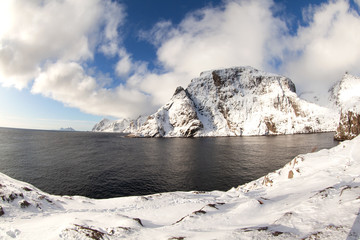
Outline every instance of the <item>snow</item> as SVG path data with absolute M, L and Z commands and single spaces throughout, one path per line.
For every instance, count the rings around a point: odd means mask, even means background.
M 360 113 L 359 103 L 360 101 L 360 77 L 357 77 L 347 73 L 342 77 L 341 81 L 340 81 L 333 86 L 330 90 L 331 93 L 330 100 L 336 108 L 345 112 L 346 111 L 351 110 L 349 111 Z
M 137 196 L 97 200 L 78 196 L 56 196 L 45 193 L 31 185 L 0 174 L 0 239 L 352 239 L 360 239 L 360 136 L 350 141 L 346 141 L 331 149 L 297 156 L 284 167 L 261 178 L 225 192 L 218 191 L 206 192 L 178 192 L 162 193 L 146 196 Z
M 134 120 L 126 119 L 110 120 L 105 118 L 103 119 L 93 127 L 92 131 L 95 132 L 110 132 L 127 133 L 131 133 L 135 131 L 145 122 L 146 118 L 147 117 L 141 116 L 138 117 L 138 118 Z

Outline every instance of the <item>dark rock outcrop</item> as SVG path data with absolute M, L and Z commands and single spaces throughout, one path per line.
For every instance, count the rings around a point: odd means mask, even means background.
M 336 133 L 334 137 L 337 140 L 350 140 L 354 138 L 360 134 L 360 114 L 356 112 L 349 110 L 346 111 L 341 113 L 340 121 Z

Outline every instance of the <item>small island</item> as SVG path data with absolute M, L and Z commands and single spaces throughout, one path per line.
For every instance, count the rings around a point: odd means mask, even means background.
M 68 128 L 60 128 L 59 131 L 63 131 L 72 132 L 77 131 L 71 127 L 66 127 Z

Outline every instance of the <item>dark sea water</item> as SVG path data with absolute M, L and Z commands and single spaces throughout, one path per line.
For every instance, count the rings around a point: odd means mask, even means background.
M 120 134 L 110 133 L 68 132 L 25 130 L 0 128 L 0 172 L 16 179 L 28 182 L 48 193 L 62 195 L 80 195 L 95 198 L 104 198 L 134 195 L 143 195 L 162 192 L 199 190 L 227 190 L 260 177 L 283 166 L 296 155 L 326 148 L 330 148 L 338 144 L 333 138 L 333 133 L 260 137 L 181 138 L 164 139 L 136 138 L 125 138 Z

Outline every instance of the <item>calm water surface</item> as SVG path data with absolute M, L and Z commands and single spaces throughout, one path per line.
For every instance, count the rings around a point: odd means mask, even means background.
M 333 138 L 333 133 L 261 137 L 184 138 L 162 139 L 138 138 L 125 138 L 119 134 L 110 133 L 68 132 L 25 130 L 0 128 L 0 171 L 16 179 L 28 182 L 48 193 L 62 195 L 80 195 L 95 198 L 104 198 L 134 195 L 142 195 L 168 191 L 213 190 L 227 190 L 260 177 L 283 166 L 296 155 L 326 148 L 330 148 L 338 144 Z

